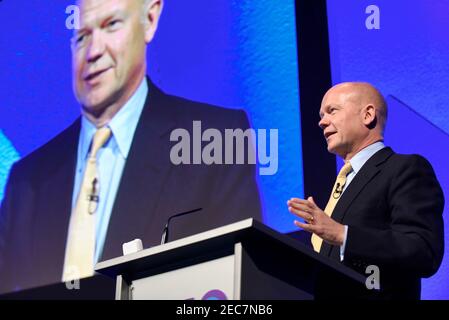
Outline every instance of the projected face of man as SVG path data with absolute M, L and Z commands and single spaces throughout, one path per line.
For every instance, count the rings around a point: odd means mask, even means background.
M 162 0 L 78 0 L 80 11 L 80 29 L 76 31 L 72 43 L 73 86 L 76 97 L 82 106 L 82 113 L 98 127 L 106 125 L 134 93 L 145 76 L 146 68 L 146 46 L 152 40 L 155 33 L 162 8 Z

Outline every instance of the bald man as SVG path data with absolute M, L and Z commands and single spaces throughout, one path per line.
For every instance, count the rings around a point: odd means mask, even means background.
M 390 148 L 385 146 L 383 140 L 387 117 L 387 106 L 380 92 L 370 84 L 353 82 L 338 84 L 329 90 L 323 98 L 319 114 L 321 119 L 319 124 L 327 143 L 328 151 L 341 157 L 345 163 L 336 180 L 326 208 L 319 208 L 311 196 L 307 199 L 292 198 L 287 202 L 289 211 L 304 221 L 294 220 L 295 225 L 311 233 L 311 239 L 314 250 L 323 255 L 339 261 L 365 275 L 372 275 L 367 266 L 379 267 L 380 274 L 380 290 L 366 290 L 349 292 L 350 296 L 359 298 L 402 299 L 420 299 L 421 277 L 429 277 L 437 271 L 441 263 L 444 251 L 443 226 L 442 214 L 444 206 L 443 194 L 430 163 L 420 155 L 405 155 L 397 154 Z M 328 284 L 323 287 L 328 291 L 322 294 L 329 297 L 337 296 L 345 288 Z
M 176 128 L 193 135 L 193 121 L 201 121 L 202 130 L 215 129 L 224 135 L 226 129 L 248 129 L 249 123 L 244 111 L 227 109 L 191 101 L 164 93 L 146 77 L 147 63 L 147 46 L 152 40 L 156 32 L 163 5 L 163 0 L 79 0 L 80 14 L 80 29 L 76 31 L 72 40 L 72 73 L 74 93 L 80 104 L 81 116 L 72 125 L 46 144 L 17 163 L 12 168 L 0 214 L 0 292 L 24 289 L 94 275 L 94 263 L 122 255 L 122 244 L 140 238 L 145 248 L 159 244 L 164 227 L 169 217 L 175 214 L 201 208 L 200 212 L 173 219 L 170 225 L 170 241 L 252 217 L 261 220 L 261 209 L 255 175 L 255 166 L 250 164 L 222 165 L 218 163 L 206 164 L 178 165 L 170 159 L 171 149 L 177 141 L 172 141 L 171 134 Z

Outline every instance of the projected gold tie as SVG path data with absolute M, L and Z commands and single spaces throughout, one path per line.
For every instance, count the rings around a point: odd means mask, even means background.
M 352 171 L 352 168 L 350 162 L 347 162 L 341 169 L 338 175 L 331 194 L 328 202 L 324 211 L 329 217 L 331 217 L 334 209 L 343 191 L 343 189 L 346 183 L 346 179 L 348 174 Z M 320 237 L 315 234 L 312 234 L 311 240 L 313 247 L 316 252 L 320 252 L 321 246 L 323 241 Z
M 99 199 L 99 182 L 96 157 L 98 151 L 105 143 L 109 139 L 111 132 L 109 128 L 104 127 L 97 130 L 94 136 L 86 166 L 85 171 L 75 207 L 72 213 L 70 221 L 65 257 L 63 276 L 63 281 L 69 281 L 92 276 L 94 272 L 94 261 L 96 237 L 95 232 L 95 213 Z

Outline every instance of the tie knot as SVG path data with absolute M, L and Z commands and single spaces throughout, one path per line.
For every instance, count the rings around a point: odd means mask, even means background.
M 111 132 L 110 128 L 106 127 L 101 127 L 103 128 L 98 129 L 95 134 L 93 138 L 92 146 L 91 148 L 90 157 L 95 158 L 98 151 L 105 143 L 109 138 L 111 134 Z
M 340 177 L 345 177 L 352 171 L 352 167 L 349 161 L 341 168 L 341 169 L 338 175 Z

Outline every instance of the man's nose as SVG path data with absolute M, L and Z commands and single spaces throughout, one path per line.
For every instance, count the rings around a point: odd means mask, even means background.
M 326 116 L 322 117 L 324 118 L 321 118 L 318 124 L 320 128 L 324 130 L 329 124 L 329 122 Z
M 104 40 L 100 31 L 94 31 L 92 34 L 90 43 L 88 47 L 86 59 L 87 59 L 87 62 L 92 63 L 96 62 L 104 53 L 105 49 L 105 44 Z

